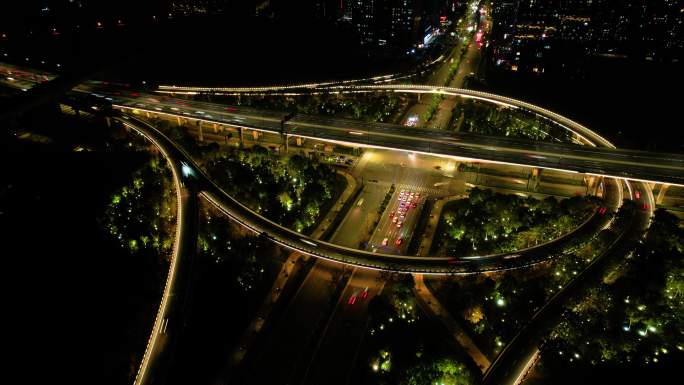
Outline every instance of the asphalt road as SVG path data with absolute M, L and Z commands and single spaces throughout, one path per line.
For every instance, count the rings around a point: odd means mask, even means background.
M 384 284 L 379 272 L 365 269 L 355 269 L 349 282 L 341 295 L 318 343 L 304 373 L 302 384 L 316 385 L 320 384 L 341 385 L 355 384 L 353 376 L 354 369 L 358 363 L 358 355 L 368 326 L 368 305 L 371 299 L 382 291 Z
M 535 167 L 564 170 L 625 178 L 684 184 L 684 156 L 675 154 L 664 154 L 627 150 L 622 150 L 558 143 L 545 143 L 502 137 L 492 137 L 467 133 L 455 133 L 377 123 L 366 123 L 352 120 L 315 116 L 297 115 L 284 124 L 284 130 L 288 135 L 368 147 L 375 147 L 461 158 L 514 164 Z M 184 119 L 200 119 L 206 122 L 219 124 L 222 130 L 229 126 L 267 132 L 280 133 L 283 114 L 271 111 L 260 111 L 252 109 L 227 107 L 218 104 L 139 94 L 134 92 L 128 96 L 116 95 L 112 99 L 122 107 L 152 113 L 172 115 Z
M 184 307 L 192 261 L 192 257 L 196 251 L 199 215 L 197 197 L 197 188 L 196 179 L 184 171 L 184 166 L 181 160 L 184 156 L 172 142 L 162 136 L 156 135 L 141 124 L 130 124 L 127 120 L 118 118 L 123 124 L 147 137 L 164 155 L 171 167 L 177 194 L 177 222 L 175 240 L 168 275 L 160 305 L 146 349 L 135 380 L 135 384 L 155 384 L 164 382 L 164 376 L 168 373 L 167 366 L 171 364 L 173 349 L 183 327 L 184 321 Z
M 272 330 L 264 336 L 265 340 L 255 351 L 248 353 L 254 356 L 247 359 L 247 367 L 243 369 L 243 376 L 237 382 L 244 384 L 290 384 L 297 383 L 297 379 L 305 369 L 309 355 L 307 351 L 318 340 L 317 326 L 327 322 L 326 314 L 322 310 L 332 298 L 335 279 L 340 276 L 341 266 L 330 262 L 319 260 L 309 273 L 280 318 L 276 322 Z

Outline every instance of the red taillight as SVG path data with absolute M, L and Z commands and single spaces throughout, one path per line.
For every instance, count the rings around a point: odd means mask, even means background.
M 356 300 L 356 296 L 353 296 L 349 298 L 348 304 L 351 305 L 355 304 Z
M 640 199 L 640 193 L 637 189 L 637 191 L 635 191 L 635 195 L 636 199 Z
M 364 291 L 362 294 L 362 298 L 365 299 L 368 297 L 368 291 Z

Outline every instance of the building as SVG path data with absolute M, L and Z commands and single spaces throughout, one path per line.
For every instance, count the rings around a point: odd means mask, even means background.
M 684 16 L 684 9 L 677 0 L 662 0 L 658 1 L 638 0 L 505 0 L 493 3 L 492 14 L 494 23 L 491 38 L 491 60 L 495 66 L 513 71 L 544 73 L 550 65 L 563 65 L 581 60 L 589 55 L 595 55 L 639 58 L 647 60 L 668 61 L 681 59 L 684 39 L 682 35 L 682 20 Z
M 434 37 L 437 31 L 444 23 L 447 14 L 453 14 L 456 8 L 461 9 L 464 2 L 453 0 L 345 0 L 352 3 L 345 8 L 344 14 L 351 20 L 360 36 L 362 44 L 370 46 L 385 46 L 398 48 L 419 47 L 426 42 L 426 36 Z

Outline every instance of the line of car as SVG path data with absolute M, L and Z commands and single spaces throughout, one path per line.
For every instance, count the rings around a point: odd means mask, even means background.
M 403 189 L 399 193 L 398 199 L 399 203 L 399 208 L 395 211 L 391 211 L 389 215 L 392 224 L 396 224 L 397 229 L 403 226 L 408 210 L 416 208 L 421 196 L 420 192 L 415 192 Z M 401 246 L 404 237 L 398 237 L 394 243 L 396 247 Z M 385 237 L 382 242 L 382 246 L 387 246 L 389 242 L 389 238 Z
M 353 305 L 358 301 L 367 299 L 369 294 L 369 287 L 365 287 L 359 294 L 359 291 L 354 291 L 350 297 L 349 298 L 347 302 L 348 305 Z

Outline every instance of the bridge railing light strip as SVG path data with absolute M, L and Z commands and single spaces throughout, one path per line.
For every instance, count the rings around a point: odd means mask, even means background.
M 145 383 L 145 379 L 149 371 L 150 356 L 155 349 L 157 342 L 157 337 L 161 328 L 164 316 L 162 316 L 166 311 L 169 296 L 172 284 L 174 282 L 177 269 L 177 257 L 180 250 L 183 218 L 182 197 L 181 192 L 180 177 L 176 166 L 171 160 L 171 158 L 164 148 L 153 138 L 147 135 L 132 124 L 122 119 L 118 120 L 127 127 L 134 130 L 151 142 L 160 150 L 167 161 L 172 172 L 176 191 L 176 202 L 177 212 L 175 237 L 172 251 L 170 264 L 161 301 L 153 325 L 152 331 L 149 338 L 139 367 L 138 368 L 134 382 L 136 385 Z

